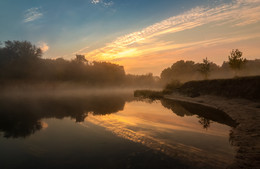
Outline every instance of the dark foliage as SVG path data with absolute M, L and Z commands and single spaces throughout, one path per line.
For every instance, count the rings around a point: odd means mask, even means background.
M 204 74 L 204 78 L 205 80 L 209 78 L 208 77 L 210 72 L 210 65 L 211 65 L 210 61 L 206 58 L 207 59 L 203 59 L 203 63 L 199 65 L 201 66 L 200 67 L 199 71 L 200 71 L 203 76 Z
M 257 76 L 253 77 L 246 77 L 227 79 L 210 80 L 198 81 L 191 81 L 184 84 L 179 88 L 178 87 L 177 91 L 190 96 L 194 94 L 203 95 L 207 94 L 210 95 L 214 95 L 227 97 L 232 98 L 243 98 L 251 100 L 260 100 L 260 76 Z
M 200 74 L 197 70 L 199 69 L 199 64 L 195 64 L 195 62 L 191 61 L 184 61 L 182 60 L 175 63 L 169 68 L 164 69 L 161 73 L 161 78 L 164 82 L 168 83 L 175 80 L 181 81 L 185 81 L 189 80 L 194 79 L 194 80 L 200 78 L 201 75 Z
M 220 66 L 219 66 L 212 62 L 204 63 L 196 63 L 192 61 L 184 61 L 182 60 L 175 63 L 170 67 L 165 69 L 162 71 L 160 76 L 163 83 L 166 84 L 170 83 L 173 81 L 177 81 L 184 82 L 197 80 L 212 79 L 220 79 L 233 78 L 234 76 L 234 72 L 232 68 L 230 66 L 230 62 L 225 62 Z M 239 71 L 239 75 L 240 77 L 245 76 L 253 76 L 260 75 L 260 59 L 255 59 L 257 60 L 249 60 L 245 61 L 241 64 L 239 64 L 240 68 Z M 243 69 L 241 69 L 242 64 L 243 64 Z M 235 75 L 238 75 L 238 71 L 237 74 Z
M 69 61 L 62 58 L 52 59 L 41 59 L 42 51 L 34 45 L 27 41 L 6 41 L 4 47 L 0 47 L 0 66 L 1 70 L 0 75 L 0 82 L 7 85 L 11 84 L 28 83 L 41 83 L 46 82 L 51 83 L 55 82 L 59 83 L 61 82 L 78 83 L 91 86 L 151 86 L 158 85 L 156 78 L 152 74 L 142 75 L 126 75 L 125 72 L 124 67 L 119 65 L 105 62 L 88 62 L 84 55 L 76 55 L 75 59 Z
M 133 100 L 131 96 L 119 94 L 112 94 L 106 95 L 102 95 L 92 95 L 80 96 L 76 95 L 63 97 L 58 96 L 56 97 L 52 96 L 38 97 L 27 97 L 19 98 L 7 96 L 0 98 L 0 132 L 3 132 L 5 137 L 9 138 L 26 137 L 42 129 L 42 124 L 41 119 L 46 118 L 56 118 L 61 119 L 67 117 L 69 117 L 76 120 L 76 122 L 83 122 L 90 112 L 94 115 L 102 115 L 114 113 L 124 109 L 125 102 Z
M 237 70 L 241 69 L 244 64 L 246 63 L 246 59 L 241 57 L 243 56 L 242 55 L 243 53 L 237 49 L 235 50 L 233 49 L 228 57 L 229 59 L 229 64 L 232 69 Z

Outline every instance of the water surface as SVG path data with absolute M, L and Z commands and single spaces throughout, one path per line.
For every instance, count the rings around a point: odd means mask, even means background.
M 1 168 L 114 168 L 112 169 L 132 168 L 226 168 L 232 161 L 234 157 L 234 151 L 229 142 L 229 134 L 231 129 L 236 125 L 234 121 L 224 113 L 214 109 L 198 105 L 188 103 L 166 100 L 153 102 L 137 100 L 128 94 L 107 94 L 98 95 L 70 96 L 14 97 L 1 97 L 0 102 L 0 160 Z

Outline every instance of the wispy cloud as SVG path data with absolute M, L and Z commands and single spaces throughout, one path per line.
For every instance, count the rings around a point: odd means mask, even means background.
M 86 52 L 89 48 L 89 46 L 87 46 L 77 51 L 72 53 L 72 54 L 76 55 L 74 54 L 78 54 Z
M 229 28 L 236 27 L 240 27 L 256 23 L 260 21 L 260 0 L 235 0 L 230 3 L 224 3 L 220 5 L 213 7 L 197 7 L 190 10 L 180 15 L 174 16 L 145 28 L 143 30 L 129 34 L 119 37 L 114 41 L 105 45 L 104 47 L 94 50 L 88 53 L 86 53 L 86 57 L 90 59 L 101 60 L 109 60 L 111 61 L 126 57 L 137 57 L 146 54 L 155 52 L 159 52 L 167 50 L 177 50 L 196 45 L 201 45 L 205 43 L 205 45 L 211 45 L 219 43 L 237 41 L 241 40 L 238 34 L 227 37 L 224 41 L 222 38 L 223 34 L 221 31 L 219 36 L 220 40 L 216 37 L 207 39 L 206 41 L 199 41 L 195 43 L 190 42 L 185 44 L 179 44 L 175 43 L 173 39 L 171 40 L 166 40 L 160 37 L 170 34 L 178 33 L 185 30 L 192 29 L 203 25 L 210 24 L 217 25 L 222 23 L 229 24 Z M 255 37 L 251 33 L 249 37 Z M 101 0 L 96 0 L 100 3 Z
M 25 11 L 24 20 L 25 23 L 34 21 L 42 17 L 44 15 L 40 12 L 40 8 L 34 7 L 35 8 L 31 8 Z
M 92 0 L 91 3 L 96 4 L 100 3 L 100 0 Z
M 44 52 L 48 51 L 50 47 L 49 47 L 47 43 L 42 41 L 39 41 L 37 44 L 38 47 L 41 48 L 42 52 Z
M 98 0 L 92 0 L 91 3 L 94 4 L 99 4 L 105 7 L 108 7 L 113 5 L 115 3 L 112 1 Z

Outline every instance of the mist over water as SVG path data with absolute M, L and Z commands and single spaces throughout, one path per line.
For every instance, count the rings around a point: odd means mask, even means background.
M 260 168 L 259 154 L 260 132 L 260 59 L 259 55 L 260 33 L 260 0 L 199 0 L 195 1 L 185 0 L 180 1 L 174 0 L 94 0 L 58 1 L 49 0 L 5 1 L 1 0 L 0 5 L 0 154 L 0 169 L 116 169 L 215 169 Z

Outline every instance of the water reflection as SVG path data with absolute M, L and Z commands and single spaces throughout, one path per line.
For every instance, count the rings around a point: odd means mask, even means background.
M 203 117 L 199 117 L 199 122 L 203 127 L 204 129 L 208 129 L 210 126 L 211 121 L 210 120 Z
M 102 115 L 115 113 L 124 109 L 125 103 L 127 101 L 129 102 L 134 100 L 130 94 L 120 94 L 115 95 L 107 94 L 105 95 L 91 95 L 68 97 L 27 97 L 23 98 L 3 97 L 0 98 L 0 131 L 4 132 L 4 137 L 25 137 L 36 132 L 38 130 L 42 129 L 43 125 L 41 121 L 42 118 L 56 118 L 61 119 L 65 117 L 69 117 L 76 120 L 76 122 L 83 122 L 90 112 L 94 115 Z M 171 111 L 180 117 L 197 115 L 200 123 L 203 128 L 209 128 L 211 121 L 213 121 L 235 127 L 237 123 L 224 113 L 218 110 L 195 104 L 165 99 L 160 102 L 165 108 L 173 110 Z
M 27 97 L 20 98 L 6 97 L 0 97 L 0 131 L 4 132 L 3 136 L 8 138 L 11 137 L 15 138 L 20 137 L 25 137 L 30 135 L 43 128 L 44 126 L 40 119 L 47 118 L 54 118 L 61 119 L 67 117 L 69 117 L 76 120 L 76 122 L 83 122 L 86 117 L 87 117 L 88 113 L 92 113 L 94 115 L 101 115 L 114 113 L 124 109 L 125 102 L 134 99 L 129 95 L 123 94 L 118 94 L 110 95 L 107 94 L 103 95 L 90 95 L 80 96 L 80 95 L 69 97 Z
M 157 163 L 163 162 L 159 158 L 167 159 L 169 166 L 173 165 L 172 161 L 181 167 L 192 168 L 223 168 L 229 164 L 234 155 L 233 151 L 228 142 L 228 136 L 230 128 L 237 125 L 231 118 L 221 111 L 199 105 L 165 99 L 160 101 L 149 103 L 135 100 L 132 95 L 126 94 L 109 94 L 99 95 L 79 95 L 67 97 L 62 96 L 28 97 L 19 98 L 9 97 L 0 97 L 0 130 L 5 138 L 11 138 L 26 137 L 44 128 L 49 128 L 45 137 L 41 135 L 41 137 L 33 135 L 39 139 L 40 145 L 47 142 L 48 147 L 54 147 L 63 142 L 64 148 L 69 147 L 72 154 L 74 147 L 80 152 L 84 152 L 83 155 L 77 154 L 78 160 L 82 161 L 81 157 L 85 157 L 87 161 L 93 161 L 94 155 L 100 156 L 104 159 L 107 152 L 102 148 L 109 149 L 109 152 L 114 152 L 113 163 L 117 164 L 118 154 L 123 154 L 122 148 L 134 154 L 142 149 L 143 153 L 137 157 L 143 158 L 143 155 L 153 157 L 159 157 Z M 68 118 L 70 118 L 77 122 L 77 125 L 87 130 L 78 129 L 71 129 L 76 126 L 71 125 Z M 64 132 L 66 129 L 66 134 L 60 138 L 54 138 L 58 132 Z M 76 147 L 86 147 L 91 148 L 91 153 L 86 157 L 87 150 Z M 131 156 L 130 161 L 134 159 L 134 161 L 127 164 L 132 165 L 137 161 L 136 155 Z M 54 119 L 62 119 L 63 126 L 62 131 L 58 129 L 61 122 Z M 133 148 L 129 148 L 123 140 L 126 140 L 131 142 Z M 59 153 L 49 149 L 48 151 L 52 153 L 63 154 L 63 148 L 61 148 Z M 104 134 L 105 129 L 114 135 L 107 137 L 107 133 Z M 101 149 L 95 149 L 95 145 L 102 145 Z M 40 146 L 34 152 L 38 155 Z M 97 129 L 97 126 L 101 126 L 104 131 Z M 102 142 L 109 142 L 108 147 Z M 160 166 L 151 165 L 151 167 L 157 168 Z M 115 142 L 118 137 L 122 139 Z M 42 152 L 48 152 L 45 148 Z M 117 168 L 113 164 L 111 168 Z M 66 152 L 71 159 L 70 153 Z M 148 160 L 147 163 L 154 164 Z M 52 142 L 48 139 L 52 137 Z M 64 140 L 69 142 L 64 144 Z M 56 141 L 57 145 L 53 146 Z M 109 147 L 113 144 L 113 148 Z M 139 163 L 143 165 L 143 161 Z
M 224 113 L 208 107 L 198 105 L 198 108 L 193 104 L 171 101 L 172 100 L 163 100 L 160 102 L 147 103 L 141 102 L 133 102 L 129 103 L 125 106 L 125 110 L 108 116 L 96 117 L 98 116 L 90 116 L 86 118 L 87 121 L 105 128 L 118 136 L 146 146 L 152 149 L 162 152 L 168 156 L 198 168 L 221 168 L 228 165 L 230 163 L 233 156 L 233 151 L 228 142 L 228 134 L 230 129 L 227 125 L 232 126 L 236 123 L 228 116 Z M 172 110 L 163 109 L 161 105 Z M 201 126 L 204 128 L 208 128 L 208 130 L 202 130 Z M 209 125 L 211 120 L 211 126 L 209 129 Z M 219 114 L 211 115 L 213 113 L 217 113 Z M 187 116 L 184 119 L 183 116 Z
M 237 124 L 232 118 L 222 111 L 209 107 L 204 106 L 199 104 L 185 102 L 172 100 L 168 99 L 163 99 L 162 98 L 161 103 L 165 108 L 171 109 L 170 110 L 177 115 L 182 117 L 187 116 L 197 115 L 198 119 L 199 117 L 199 122 L 203 127 L 207 129 L 210 125 L 211 121 L 213 121 L 230 126 L 231 127 L 236 127 Z

